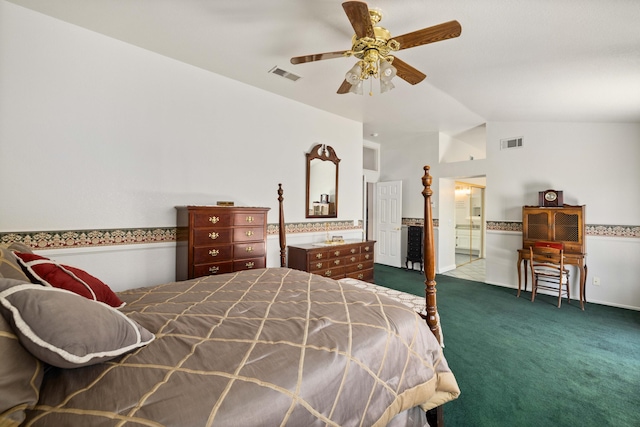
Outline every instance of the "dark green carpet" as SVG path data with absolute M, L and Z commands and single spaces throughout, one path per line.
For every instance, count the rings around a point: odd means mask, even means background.
M 569 306 L 564 299 L 560 309 L 556 308 L 557 298 L 540 294 L 532 304 L 529 292 L 516 299 L 516 290 L 437 274 L 437 297 L 446 345 L 444 353 L 463 393 L 458 399 L 444 405 L 446 427 L 489 426 L 623 426 L 640 427 L 640 312 L 587 303 L 584 313 L 575 300 Z M 375 284 L 418 295 L 424 295 L 424 277 L 421 273 L 375 264 Z

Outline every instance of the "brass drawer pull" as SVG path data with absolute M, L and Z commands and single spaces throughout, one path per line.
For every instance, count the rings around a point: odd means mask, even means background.
M 249 216 L 247 217 L 246 218 L 246 222 L 251 223 L 254 221 L 254 217 L 253 216 Z
M 363 268 L 363 264 L 358 264 L 357 268 L 358 266 L 358 269 L 362 269 Z
M 340 263 L 340 260 L 338 259 L 339 260 L 334 260 L 334 264 L 337 265 L 341 264 Z
M 340 251 L 335 251 L 334 253 L 334 257 L 335 255 L 336 257 L 340 255 Z
M 209 268 L 209 272 L 212 273 L 217 273 L 219 271 L 219 267 L 217 266 L 213 266 Z
M 326 272 L 325 270 L 325 276 L 330 277 L 332 273 L 331 270 L 327 270 Z
M 245 248 L 246 252 L 251 252 L 253 251 L 253 247 L 249 246 Z
M 219 254 L 219 250 L 215 249 L 211 249 L 210 251 L 209 249 L 209 255 L 213 256 L 214 257 L 218 255 Z
M 356 258 L 357 257 L 352 257 L 350 258 L 351 262 L 355 262 Z
M 362 280 L 364 277 L 364 276 L 362 273 L 357 275 L 358 279 Z
M 215 216 L 211 216 L 210 218 L 209 216 L 209 221 L 214 224 L 217 224 L 215 223 L 219 222 L 219 217 Z
M 365 254 L 365 259 L 369 260 L 368 259 L 370 258 L 370 254 Z
M 356 249 L 354 248 L 352 248 L 351 251 L 352 254 L 355 254 L 356 253 Z
M 363 249 L 367 252 L 370 250 L 369 246 L 367 246 Z
M 219 237 L 219 233 L 215 232 L 210 232 L 208 236 L 213 240 L 217 239 Z
M 322 259 L 323 255 L 322 253 L 318 253 L 317 255 L 316 253 L 316 258 L 318 259 Z
M 248 262 L 245 264 L 248 269 L 250 269 L 254 267 L 254 262 Z
M 316 269 L 317 267 L 318 269 L 322 267 L 322 263 L 317 263 L 316 265 Z
M 254 233 L 253 231 L 249 230 L 245 232 L 246 236 L 249 237 L 253 235 Z

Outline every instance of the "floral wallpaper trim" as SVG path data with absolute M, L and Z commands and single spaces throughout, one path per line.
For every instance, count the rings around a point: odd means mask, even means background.
M 145 243 L 154 243 L 176 241 L 176 227 L 168 228 L 133 228 L 89 230 L 45 231 L 0 233 L 0 243 L 20 242 L 34 249 L 54 249 L 61 248 L 140 244 Z
M 20 242 L 34 249 L 54 249 L 63 248 L 142 244 L 168 242 L 177 241 L 177 229 L 173 227 L 157 227 L 153 228 L 132 228 L 89 230 L 46 231 L 24 232 L 0 232 L 0 243 L 8 244 L 14 242 Z M 291 234 L 315 232 L 334 232 L 342 230 L 362 230 L 362 221 L 358 221 L 358 225 L 354 225 L 352 221 L 327 221 L 325 222 L 302 222 L 286 224 L 286 233 Z M 640 238 L 640 226 L 618 225 L 594 225 L 586 225 L 586 236 L 598 236 L 636 238 Z M 510 221 L 487 221 L 487 230 L 517 232 L 522 232 L 522 223 Z M 422 218 L 402 218 L 403 225 L 415 225 L 422 226 L 424 222 Z M 277 235 L 279 231 L 279 224 L 267 224 L 267 235 Z M 434 228 L 439 226 L 439 219 L 433 219 Z
M 622 225 L 602 225 L 586 224 L 586 236 L 630 237 L 628 238 L 640 238 L 640 226 Z M 522 222 L 510 221 L 487 221 L 486 226 L 486 230 L 499 231 L 522 232 Z M 422 218 L 403 218 L 402 224 L 408 226 L 413 225 L 422 226 L 424 222 Z M 434 227 L 439 227 L 439 219 L 433 219 L 433 223 Z
M 36 250 L 68 248 L 106 246 L 156 243 L 178 241 L 178 229 L 174 227 L 156 227 L 154 228 L 135 228 L 80 230 L 48 231 L 18 232 L 0 232 L 0 243 L 8 244 L 14 242 L 20 242 Z M 362 220 L 355 226 L 352 221 L 328 221 L 324 222 L 290 223 L 285 225 L 287 234 L 297 233 L 320 232 L 324 231 L 331 232 L 342 230 L 357 230 L 362 229 Z M 278 235 L 279 231 L 278 224 L 267 224 L 267 235 Z
M 640 238 L 640 226 L 634 225 L 607 225 L 587 224 L 585 227 L 587 236 L 600 236 L 617 237 Z M 522 232 L 522 222 L 492 221 L 487 221 L 487 230 Z
M 285 223 L 286 233 L 291 234 L 315 232 L 333 232 L 343 230 L 358 230 L 362 229 L 362 221 L 358 221 L 358 225 L 354 225 L 353 221 L 324 221 L 322 222 L 307 222 Z M 267 231 L 267 235 L 275 235 L 279 234 L 279 224 L 268 224 Z

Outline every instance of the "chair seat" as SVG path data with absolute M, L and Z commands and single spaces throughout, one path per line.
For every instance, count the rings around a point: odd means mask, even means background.
M 552 278 L 558 280 L 560 277 L 559 271 L 557 269 L 547 268 L 538 266 L 534 268 L 534 274 L 545 277 Z M 568 275 L 569 273 L 567 269 L 564 269 L 561 280 L 562 280 L 561 284 L 566 284 L 568 281 Z

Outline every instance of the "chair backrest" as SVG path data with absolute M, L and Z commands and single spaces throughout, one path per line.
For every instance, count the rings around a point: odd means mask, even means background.
M 563 254 L 563 250 L 559 248 L 550 246 L 539 246 L 535 245 L 530 247 L 530 260 L 532 268 L 540 266 L 557 269 L 561 271 L 564 269 Z

